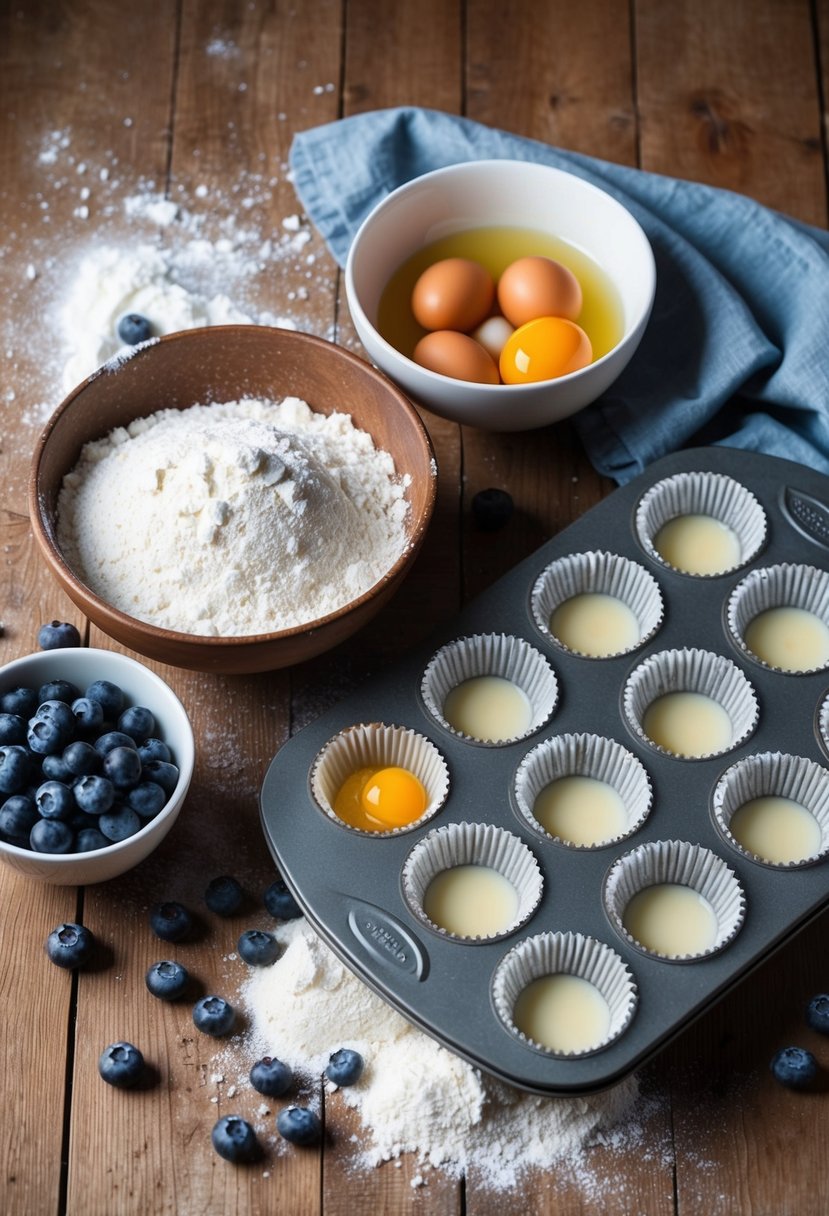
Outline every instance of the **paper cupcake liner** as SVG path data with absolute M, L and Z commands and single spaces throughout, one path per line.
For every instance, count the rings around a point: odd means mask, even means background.
M 639 759 L 615 740 L 593 734 L 565 734 L 542 741 L 525 756 L 517 770 L 514 785 L 515 803 L 523 822 L 546 837 L 569 848 L 598 848 L 626 839 L 640 828 L 650 813 L 652 801 L 652 791 L 649 776 Z M 590 845 L 581 845 L 548 832 L 535 816 L 534 809 L 539 794 L 554 781 L 567 776 L 585 776 L 607 783 L 618 793 L 624 806 L 626 820 L 624 830 L 614 836 Z
M 641 845 L 616 860 L 608 873 L 604 887 L 605 909 L 615 929 L 628 943 L 649 956 L 672 962 L 690 962 L 719 953 L 737 936 L 746 916 L 744 893 L 735 873 L 719 856 L 703 846 L 682 841 L 654 841 Z M 626 910 L 633 897 L 645 889 L 660 884 L 675 884 L 688 887 L 703 897 L 712 908 L 717 922 L 717 933 L 712 946 L 700 952 L 680 955 L 666 954 L 650 949 L 635 939 L 625 927 L 623 919 Z
M 404 865 L 401 878 L 403 894 L 408 906 L 421 923 L 447 939 L 467 943 L 498 940 L 516 931 L 532 917 L 540 901 L 543 890 L 543 877 L 535 856 L 526 844 L 510 832 L 491 824 L 462 822 L 433 829 L 412 849 Z M 518 906 L 514 919 L 497 932 L 478 935 L 460 935 L 434 923 L 423 908 L 429 884 L 438 875 L 458 866 L 477 865 L 494 870 L 514 888 L 518 896 Z
M 743 672 L 730 660 L 718 654 L 700 649 L 689 648 L 658 652 L 649 656 L 631 673 L 623 688 L 623 710 L 626 721 L 637 737 L 663 754 L 696 759 L 723 754 L 741 745 L 752 733 L 757 725 L 759 709 L 755 691 Z M 692 692 L 708 696 L 724 709 L 731 721 L 732 737 L 727 746 L 701 755 L 688 756 L 669 750 L 650 739 L 644 728 L 643 721 L 648 708 L 660 697 L 671 692 Z
M 421 697 L 428 711 L 442 727 L 458 738 L 485 746 L 504 746 L 528 737 L 545 725 L 553 714 L 558 698 L 558 684 L 555 673 L 541 653 L 521 637 L 500 634 L 466 636 L 443 646 L 431 659 L 424 672 L 421 683 Z M 453 727 L 444 716 L 444 707 L 448 694 L 460 684 L 480 676 L 493 676 L 509 680 L 524 692 L 530 703 L 531 717 L 527 729 L 520 734 L 496 740 L 479 739 Z
M 631 972 L 617 953 L 605 944 L 591 937 L 571 932 L 548 932 L 523 940 L 504 957 L 495 970 L 492 982 L 492 999 L 498 1017 L 508 1032 L 527 1046 L 546 1055 L 563 1058 L 575 1058 L 598 1053 L 624 1033 L 632 1021 L 638 1002 L 637 988 Z M 556 974 L 567 974 L 583 979 L 594 986 L 607 1003 L 610 1014 L 608 1031 L 598 1042 L 580 1050 L 564 1051 L 554 1049 L 539 1043 L 523 1032 L 514 1022 L 514 1009 L 520 994 L 535 980 Z
M 800 609 L 812 613 L 829 628 L 829 572 L 807 565 L 783 563 L 778 565 L 753 570 L 734 588 L 728 600 L 726 612 L 728 629 L 736 643 L 744 654 L 770 669 L 797 674 L 806 674 L 829 667 L 829 659 L 818 665 L 793 668 L 776 666 L 752 651 L 746 641 L 746 632 L 754 619 L 769 609 L 784 607 Z
M 310 789 L 315 802 L 326 815 L 340 826 L 361 835 L 372 837 L 400 834 L 421 826 L 435 815 L 444 803 L 449 792 L 449 773 L 445 759 L 430 740 L 406 727 L 371 723 L 355 725 L 340 732 L 327 742 L 316 757 L 310 773 Z M 348 824 L 336 814 L 333 804 L 338 792 L 347 778 L 361 768 L 375 766 L 379 767 L 399 766 L 414 774 L 425 787 L 427 798 L 426 810 L 414 823 L 382 832 L 366 831 Z
M 736 763 L 723 774 L 712 793 L 712 808 L 716 824 L 728 843 L 740 853 L 765 866 L 782 870 L 798 869 L 815 864 L 829 855 L 829 770 L 805 757 L 767 752 L 747 757 Z M 774 796 L 789 799 L 802 806 L 811 813 L 820 828 L 821 838 L 820 848 L 808 856 L 794 861 L 776 862 L 763 857 L 744 846 L 731 832 L 731 823 L 734 815 L 746 803 L 767 796 Z
M 664 607 L 661 592 L 655 579 L 639 564 L 623 556 L 600 551 L 567 555 L 552 563 L 540 574 L 531 592 L 531 611 L 536 624 L 543 635 L 571 653 L 581 654 L 553 632 L 551 618 L 556 609 L 576 596 L 587 593 L 605 594 L 621 601 L 635 615 L 639 630 L 637 640 L 629 646 L 599 655 L 584 655 L 591 658 L 605 658 L 631 652 L 644 644 L 655 634 L 663 620 Z
M 739 541 L 740 559 L 736 563 L 714 574 L 688 574 L 688 577 L 716 577 L 746 564 L 754 558 L 765 542 L 767 527 L 765 513 L 754 495 L 738 482 L 723 474 L 707 472 L 687 472 L 676 474 L 659 482 L 646 491 L 638 505 L 635 518 L 635 531 L 640 543 L 651 558 L 667 568 L 677 570 L 656 549 L 654 541 L 660 530 L 667 522 L 679 516 L 695 514 L 710 516 L 731 529 Z

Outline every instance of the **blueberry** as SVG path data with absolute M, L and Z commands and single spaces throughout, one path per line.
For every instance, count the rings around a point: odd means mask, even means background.
M 28 847 L 30 833 L 33 826 L 40 819 L 34 800 L 28 796 L 21 794 L 10 795 L 0 807 L 0 836 L 9 841 L 22 847 Z
M 364 1067 L 363 1057 L 357 1051 L 347 1048 L 343 1048 L 333 1052 L 325 1069 L 325 1075 L 332 1082 L 338 1086 L 350 1086 L 357 1082 L 362 1074 Z
M 75 852 L 86 852 L 93 851 L 109 846 L 112 842 L 108 839 L 95 827 L 84 827 L 76 831 L 75 846 Z
M 16 794 L 24 790 L 29 780 L 32 770 L 32 764 L 29 753 L 25 747 L 20 745 L 2 745 L 0 749 L 0 793 L 7 794 Z
M 143 743 L 147 738 L 151 737 L 156 728 L 154 716 L 149 709 L 141 706 L 132 706 L 124 710 L 120 716 L 117 723 L 118 730 L 126 734 L 133 739 L 136 745 Z
M 807 1024 L 813 1029 L 824 1034 L 829 1034 L 829 994 L 823 993 L 813 997 L 807 1006 L 806 1017 Z
M 160 999 L 174 1001 L 184 995 L 189 983 L 189 976 L 187 971 L 181 964 L 174 960 L 162 960 L 153 964 L 146 973 L 146 985 L 150 993 Z
M 42 684 L 38 690 L 39 703 L 54 701 L 65 703 L 67 708 L 71 708 L 71 703 L 80 696 L 80 691 L 72 682 L 58 678 Z
M 275 919 L 287 920 L 296 919 L 304 914 L 283 880 L 277 878 L 267 889 L 264 893 L 263 899 L 266 909 Z
M 36 716 L 30 720 L 27 732 L 27 743 L 30 751 L 37 755 L 47 755 L 61 753 L 71 737 L 54 717 L 40 717 Z
M 193 923 L 191 915 L 187 909 L 179 903 L 174 901 L 169 901 L 152 907 L 150 914 L 150 926 L 157 936 L 163 940 L 174 942 L 181 941 L 191 933 L 193 928 Z
M 143 778 L 159 784 L 169 796 L 174 792 L 179 778 L 179 769 L 175 764 L 159 760 L 151 760 L 143 765 Z
M 243 889 L 237 880 L 231 876 L 224 875 L 211 880 L 205 890 L 204 898 L 208 908 L 216 914 L 229 917 L 234 915 L 241 907 L 244 896 Z
M 42 757 L 41 770 L 43 777 L 47 780 L 56 780 L 70 785 L 74 782 L 75 776 L 66 765 L 62 755 L 52 754 Z
M 133 835 L 141 829 L 142 824 L 138 815 L 131 807 L 116 805 L 110 810 L 102 814 L 99 818 L 99 830 L 110 842 L 119 842 Z
M 69 820 L 75 811 L 76 805 L 73 790 L 67 785 L 58 781 L 50 780 L 39 786 L 36 792 L 35 801 L 40 814 L 43 818 L 63 820 Z
M 154 782 L 141 782 L 126 793 L 126 802 L 138 815 L 145 819 L 155 817 L 168 801 L 167 795 L 163 789 Z
M 193 1020 L 196 1028 L 216 1038 L 228 1034 L 235 1024 L 235 1010 L 224 998 L 210 994 L 196 1002 L 193 1011 Z
M 3 694 L 0 698 L 0 711 L 7 713 L 15 714 L 27 720 L 35 713 L 39 701 L 37 690 L 27 687 L 18 687 Z
M 293 1081 L 293 1076 L 291 1068 L 279 1059 L 266 1056 L 254 1063 L 250 1071 L 250 1081 L 254 1089 L 260 1094 L 270 1097 L 278 1097 L 286 1093 Z
M 100 1077 L 109 1084 L 118 1088 L 132 1088 L 141 1080 L 144 1070 L 144 1059 L 140 1050 L 128 1042 L 121 1041 L 110 1045 L 100 1054 L 98 1066 Z
M 58 926 L 49 935 L 44 946 L 50 960 L 58 966 L 67 969 L 74 969 L 86 963 L 93 953 L 95 940 L 90 930 L 80 924 L 68 922 Z
M 269 966 L 275 961 L 279 953 L 279 946 L 275 936 L 262 930 L 252 929 L 243 932 L 238 939 L 238 951 L 243 960 L 253 966 Z
M 76 720 L 77 726 L 80 731 L 90 734 L 100 730 L 104 722 L 104 712 L 101 703 L 88 697 L 80 697 L 71 702 L 71 708 Z
M 101 735 L 95 740 L 93 745 L 95 749 L 101 757 L 105 757 L 110 751 L 120 747 L 135 748 L 135 744 L 131 737 L 119 731 L 108 731 Z
M 503 490 L 495 488 L 489 488 L 478 492 L 474 495 L 471 505 L 472 514 L 476 524 L 482 531 L 491 532 L 499 529 L 506 525 L 513 513 L 513 500 L 510 494 Z
M 295 1144 L 305 1146 L 317 1143 L 321 1135 L 321 1125 L 318 1116 L 308 1108 L 290 1106 L 280 1111 L 277 1120 L 277 1129 L 281 1136 L 288 1141 Z
M 146 341 L 152 337 L 152 327 L 150 321 L 141 314 L 133 313 L 127 313 L 122 316 L 117 324 L 117 333 L 120 340 L 126 345 L 134 346 Z
M 817 1061 L 810 1051 L 802 1048 L 793 1046 L 781 1049 L 773 1058 L 771 1062 L 771 1070 L 776 1080 L 788 1087 L 794 1089 L 809 1089 L 816 1078 L 818 1071 Z
M 74 624 L 54 620 L 48 623 L 44 623 L 39 629 L 37 637 L 38 646 L 44 650 L 50 650 L 80 646 L 81 640 L 80 633 Z
M 154 760 L 160 760 L 169 763 L 172 759 L 172 754 L 168 745 L 162 740 L 158 738 L 152 737 L 143 741 L 138 747 L 138 752 L 143 764 L 147 763 Z
M 212 1129 L 211 1140 L 215 1151 L 224 1159 L 233 1163 L 252 1162 L 260 1156 L 260 1147 L 253 1129 L 247 1121 L 236 1115 L 227 1115 L 219 1119 Z
M 67 768 L 73 776 L 79 777 L 99 772 L 101 762 L 101 757 L 89 743 L 76 739 L 63 750 L 62 759 Z
M 27 721 L 19 715 L 0 711 L 0 745 L 12 744 L 17 745 L 25 745 L 27 736 Z
M 92 682 L 86 689 L 84 693 L 84 697 L 97 701 L 101 705 L 105 720 L 117 721 L 125 706 L 125 697 L 122 689 L 111 681 L 100 679 Z
M 33 826 L 30 833 L 29 842 L 31 848 L 37 852 L 55 854 L 63 854 L 73 851 L 74 845 L 74 833 L 68 825 L 59 819 L 44 819 L 40 818 Z
M 115 800 L 115 791 L 111 782 L 105 777 L 98 775 L 92 774 L 81 778 L 73 787 L 73 793 L 77 806 L 86 813 L 92 815 L 102 815 L 111 809 Z
M 103 773 L 117 789 L 126 790 L 139 783 L 142 772 L 141 760 L 135 747 L 118 746 L 107 752 L 103 759 Z

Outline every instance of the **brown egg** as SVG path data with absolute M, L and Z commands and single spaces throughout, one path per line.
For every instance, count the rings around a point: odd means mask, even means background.
M 575 322 L 582 309 L 582 291 L 578 279 L 568 268 L 553 259 L 542 256 L 526 256 L 508 265 L 499 279 L 497 292 L 499 305 L 504 315 L 516 327 L 542 316 L 559 316 Z
M 419 324 L 429 330 L 444 330 L 451 329 L 467 332 L 481 323 L 491 310 L 495 295 L 494 281 L 488 271 L 480 264 L 469 259 L 453 257 L 435 262 L 421 274 L 414 286 L 411 299 L 412 311 Z
M 432 371 L 456 379 L 486 384 L 499 384 L 499 373 L 496 364 L 484 347 L 467 335 L 454 330 L 439 330 L 425 335 L 417 344 L 413 353 L 414 361 Z

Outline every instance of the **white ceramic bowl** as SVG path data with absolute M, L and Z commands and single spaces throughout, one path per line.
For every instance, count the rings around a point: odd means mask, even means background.
M 616 379 L 636 350 L 650 316 L 655 290 L 655 264 L 649 241 L 633 216 L 610 195 L 570 173 L 536 163 L 492 159 L 455 165 L 420 176 L 389 194 L 369 214 L 353 239 L 346 265 L 346 292 L 353 322 L 369 357 L 417 402 L 454 421 L 496 431 L 528 430 L 549 424 L 573 414 L 600 396 Z M 417 250 L 456 231 L 492 226 L 523 228 L 551 234 L 587 253 L 611 280 L 621 301 L 623 336 L 612 350 L 581 370 L 554 380 L 520 385 L 485 385 L 456 380 L 427 370 L 397 351 L 376 329 L 378 302 L 393 272 Z
M 172 689 L 156 674 L 132 658 L 107 650 L 80 647 L 38 652 L 15 660 L 0 668 L 0 694 L 20 686 L 37 688 L 52 679 L 66 679 L 84 691 L 95 679 L 106 679 L 122 687 L 129 703 L 149 708 L 156 719 L 159 734 L 169 746 L 179 770 L 178 782 L 166 805 L 133 836 L 104 848 L 87 853 L 53 854 L 41 853 L 0 841 L 0 860 L 30 878 L 57 885 L 87 885 L 108 880 L 130 869 L 146 858 L 164 839 L 177 818 L 192 778 L 194 763 L 194 738 L 187 713 Z M 9 796 L 0 794 L 0 804 Z

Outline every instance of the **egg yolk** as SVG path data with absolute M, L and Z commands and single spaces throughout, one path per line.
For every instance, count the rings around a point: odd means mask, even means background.
M 577 324 L 562 317 L 548 316 L 532 320 L 518 327 L 504 345 L 499 359 L 500 375 L 504 383 L 519 384 L 547 380 L 566 375 L 587 366 L 592 361 L 592 348 L 589 338 Z
M 391 766 L 376 771 L 363 785 L 361 796 L 362 807 L 367 814 L 380 820 L 388 827 L 406 826 L 419 818 L 426 809 L 427 795 L 422 783 L 413 773 L 401 767 Z

